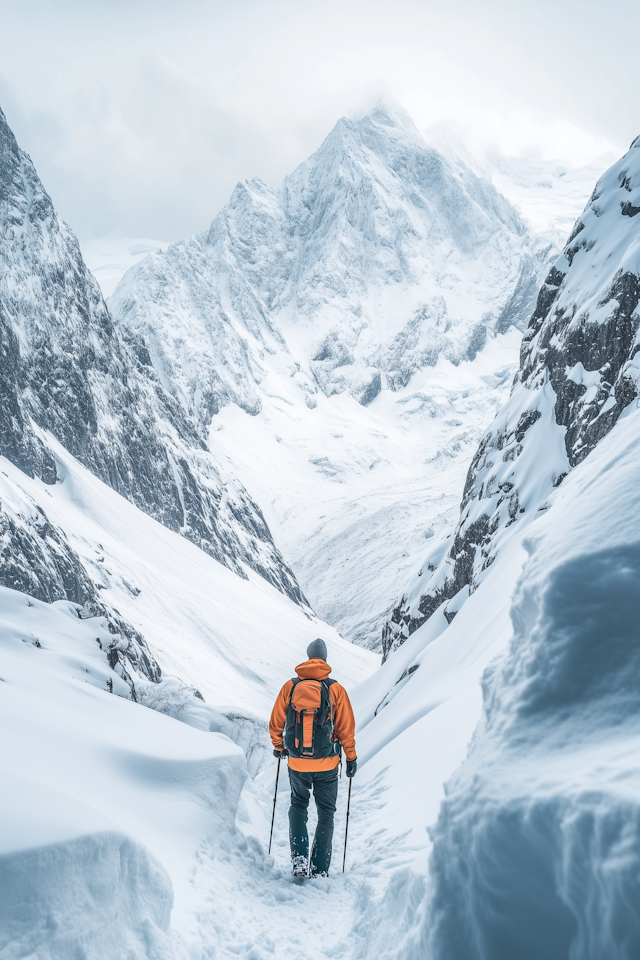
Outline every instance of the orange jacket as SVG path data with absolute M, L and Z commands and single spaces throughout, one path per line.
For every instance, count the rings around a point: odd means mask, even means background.
M 342 746 L 348 760 L 356 759 L 355 742 L 355 719 L 347 692 L 338 682 L 330 685 L 329 689 L 332 705 L 334 734 Z M 272 711 L 269 727 L 270 734 L 275 750 L 282 750 L 284 745 L 283 740 L 287 709 L 293 684 L 293 680 L 288 680 L 279 693 Z M 291 769 L 302 771 L 316 771 L 336 768 L 340 758 L 336 755 L 331 757 L 315 759 L 289 757 L 288 762 Z M 331 667 L 322 659 L 311 659 L 295 667 L 296 673 L 300 679 L 323 680 L 331 673 Z

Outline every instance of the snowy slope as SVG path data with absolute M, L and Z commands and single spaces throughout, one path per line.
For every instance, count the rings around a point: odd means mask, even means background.
M 53 487 L 27 477 L 6 460 L 0 461 L 11 485 L 24 499 L 45 507 L 51 522 L 65 531 L 68 543 L 97 587 L 101 602 L 142 633 L 164 674 L 178 676 L 187 686 L 184 693 L 190 710 L 194 707 L 190 685 L 200 691 L 208 705 L 230 704 L 266 719 L 276 693 L 294 665 L 302 660 L 307 644 L 318 635 L 324 636 L 346 684 L 355 683 L 373 669 L 377 658 L 339 638 L 334 630 L 308 613 L 250 570 L 244 580 L 184 539 L 142 513 L 81 466 L 58 442 L 49 438 L 60 480 Z M 136 680 L 136 689 L 142 701 L 154 695 L 154 687 Z
M 168 928 L 175 891 L 177 914 L 194 908 L 189 881 L 190 862 L 204 839 L 216 834 L 220 841 L 235 833 L 235 807 L 247 773 L 242 751 L 220 734 L 204 733 L 105 691 L 111 672 L 96 640 L 105 642 L 110 635 L 101 621 L 78 619 L 74 605 L 62 600 L 50 605 L 0 587 L 0 630 L 1 670 L 0 723 L 4 734 L 0 766 L 3 782 L 0 825 L 0 951 L 4 957 L 33 956 L 61 959 L 73 955 L 110 960 L 115 956 L 167 958 L 184 955 L 184 949 Z
M 98 476 L 145 511 L 188 538 L 242 576 L 247 565 L 303 604 L 295 578 L 279 553 L 259 509 L 235 478 L 222 470 L 194 425 L 157 380 L 142 342 L 124 339 L 113 324 L 96 282 L 84 264 L 76 238 L 57 215 L 28 155 L 21 151 L 0 110 L 0 451 L 27 474 L 55 483 L 54 457 L 43 443 L 37 427 L 48 430 Z
M 426 557 L 421 574 L 410 580 L 386 630 L 385 649 L 399 644 L 446 599 L 452 617 L 482 578 L 516 525 L 527 525 L 535 514 L 546 509 L 548 497 L 573 467 L 587 457 L 638 393 L 638 306 L 640 292 L 640 148 L 636 140 L 627 154 L 601 177 L 585 210 L 577 222 L 562 255 L 555 262 L 542 287 L 522 345 L 520 366 L 509 401 L 487 430 L 471 463 L 463 495 L 460 521 L 446 550 Z
M 635 401 L 610 433 L 564 483 L 550 512 L 533 527 L 527 546 L 530 556 L 512 600 L 513 639 L 507 653 L 491 666 L 484 679 L 484 712 L 468 758 L 450 783 L 434 835 L 432 870 L 434 887 L 414 955 L 441 957 L 571 956 L 592 960 L 636 957 L 640 948 L 640 925 L 636 908 L 640 862 L 640 703 L 638 693 L 638 622 L 640 615 L 640 471 L 638 465 L 639 412 Z M 466 895 L 458 896 L 463 876 Z
M 593 185 L 615 160 L 615 156 L 607 154 L 600 159 L 579 167 L 553 161 L 526 157 L 506 157 L 494 152 L 485 159 L 488 175 L 498 191 L 508 198 L 524 218 L 532 234 L 542 243 L 550 244 L 561 250 L 593 190 Z
M 309 411 L 293 382 L 269 376 L 265 380 L 261 414 L 252 418 L 235 405 L 228 405 L 212 420 L 212 445 L 226 454 L 260 506 L 314 610 L 348 639 L 379 651 L 382 625 L 390 615 L 400 590 L 422 557 L 426 544 L 445 537 L 458 519 L 459 494 L 470 459 L 486 425 L 506 398 L 515 372 L 520 336 L 515 330 L 490 340 L 474 360 L 454 365 L 444 358 L 414 375 L 407 387 L 394 392 L 385 389 L 367 408 L 345 393 L 329 397 L 319 396 L 316 408 Z

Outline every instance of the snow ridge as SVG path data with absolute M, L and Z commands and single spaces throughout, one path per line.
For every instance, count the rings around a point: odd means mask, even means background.
M 516 527 L 527 523 L 549 507 L 548 499 L 572 468 L 588 456 L 638 394 L 640 381 L 638 304 L 640 296 L 640 139 L 601 177 L 562 254 L 556 260 L 542 286 L 521 347 L 520 368 L 514 381 L 511 397 L 485 433 L 470 466 L 460 510 L 460 521 L 445 550 L 428 556 L 418 576 L 412 578 L 384 631 L 383 644 L 385 656 L 446 601 L 445 614 L 452 619 L 470 592 L 476 589 L 500 548 Z

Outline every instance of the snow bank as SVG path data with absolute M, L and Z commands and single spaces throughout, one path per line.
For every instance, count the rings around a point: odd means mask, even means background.
M 571 958 L 583 960 L 630 960 L 640 955 L 640 922 L 637 907 L 640 890 L 640 583 L 640 469 L 637 456 L 640 415 L 636 403 L 564 484 L 553 507 L 533 528 L 528 545 L 530 555 L 512 602 L 514 636 L 508 651 L 487 670 L 484 681 L 484 713 L 468 758 L 450 782 L 435 832 L 431 866 L 433 883 L 426 914 L 411 948 L 403 956 L 450 958 Z
M 125 956 L 130 960 L 172 960 L 175 956 L 169 929 L 173 894 L 169 875 L 143 846 L 118 832 L 102 832 L 81 836 L 67 842 L 47 845 L 0 856 L 0 955 L 7 960 L 35 955 L 40 960 L 67 960 L 72 956 L 81 956 L 87 960 L 109 960 Z
M 199 901 L 190 888 L 196 852 L 213 837 L 222 846 L 238 845 L 235 817 L 247 773 L 244 753 L 224 735 L 202 731 L 126 699 L 130 690 L 109 667 L 103 647 L 110 635 L 102 618 L 78 619 L 76 605 L 63 601 L 49 605 L 7 588 L 0 588 L 0 780 L 0 956 L 10 958 L 35 955 L 44 960 L 82 956 L 96 960 L 173 957 L 179 943 L 168 925 L 175 893 L 175 924 L 184 927 Z M 122 697 L 108 692 L 108 680 Z

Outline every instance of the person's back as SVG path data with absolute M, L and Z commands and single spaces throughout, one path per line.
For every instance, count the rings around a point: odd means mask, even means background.
M 346 690 L 336 681 L 328 679 L 332 668 L 326 663 L 327 651 L 324 641 L 319 639 L 312 642 L 307 649 L 308 660 L 295 668 L 297 678 L 286 681 L 277 698 L 270 718 L 270 733 L 276 757 L 288 755 L 291 802 L 289 813 L 291 852 L 294 876 L 307 875 L 308 848 L 307 819 L 309 799 L 312 789 L 318 812 L 318 823 L 311 853 L 310 875 L 327 875 L 331 859 L 333 827 L 338 785 L 338 768 L 343 748 L 347 759 L 347 776 L 352 778 L 357 768 L 355 745 L 355 720 Z

